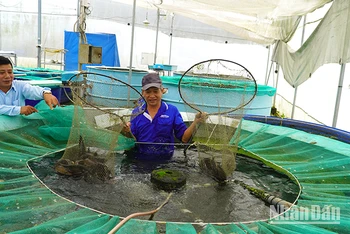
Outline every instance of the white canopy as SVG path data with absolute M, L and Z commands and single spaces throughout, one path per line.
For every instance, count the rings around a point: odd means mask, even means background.
M 137 0 L 138 6 L 150 7 L 152 6 L 194 19 L 206 24 L 220 28 L 232 33 L 243 38 L 260 44 L 267 45 L 273 44 L 275 41 L 280 40 L 287 42 L 291 38 L 299 23 L 301 16 L 313 11 L 332 1 L 332 0 L 260 0 L 261 1 L 253 0 L 186 0 Z M 133 1 L 127 0 L 114 0 L 120 2 L 129 4 Z
M 281 65 L 286 81 L 294 87 L 297 87 L 304 82 L 321 66 L 328 63 L 346 63 L 350 61 L 349 35 L 350 31 L 350 0 L 336 0 L 312 34 L 299 50 L 293 52 L 285 42 L 280 41 L 277 45 L 274 54 L 273 60 Z
M 280 65 L 283 71 L 285 80 L 295 88 L 304 82 L 321 66 L 328 63 L 338 63 L 342 65 L 333 124 L 335 128 L 341 94 L 341 87 L 343 82 L 345 63 L 349 62 L 350 57 L 349 40 L 350 0 L 335 0 L 328 12 L 323 18 L 316 29 L 300 49 L 295 52 L 290 49 L 287 43 L 291 39 L 299 24 L 301 17 L 333 1 L 329 0 L 257 0 L 186 0 L 141 0 L 140 2 L 155 6 L 159 9 L 170 11 L 225 30 L 247 40 L 264 45 L 276 45 L 272 60 Z M 297 89 L 295 89 L 292 118 L 294 110 L 296 93 Z M 117 0 L 124 2 L 126 0 Z

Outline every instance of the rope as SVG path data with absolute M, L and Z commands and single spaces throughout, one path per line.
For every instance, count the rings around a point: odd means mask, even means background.
M 113 234 L 118 230 L 129 220 L 136 217 L 143 216 L 151 215 L 150 220 L 153 219 L 154 214 L 160 210 L 163 206 L 167 204 L 169 200 L 173 193 L 170 193 L 164 202 L 156 209 L 151 211 L 143 212 L 134 213 L 130 215 L 125 218 L 114 227 L 108 234 Z
M 299 106 L 297 105 L 294 106 L 296 107 L 309 117 L 318 123 L 323 125 L 327 125 L 325 124 L 314 117 L 312 116 Z M 276 95 L 281 97 L 282 99 L 288 103 L 288 104 L 293 105 L 293 103 L 292 103 L 286 99 L 286 98 L 281 95 L 277 93 Z

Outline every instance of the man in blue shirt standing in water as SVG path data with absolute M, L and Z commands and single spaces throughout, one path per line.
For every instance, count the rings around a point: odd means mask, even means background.
M 165 91 L 158 73 L 149 73 L 142 78 L 142 94 L 146 102 L 141 108 L 146 108 L 144 113 L 132 118 L 131 120 L 124 129 L 124 132 L 128 132 L 130 137 L 131 133 L 135 138 L 137 142 L 133 157 L 138 159 L 151 160 L 166 160 L 171 158 L 174 152 L 174 137 L 186 144 L 191 138 L 197 124 L 206 120 L 206 114 L 202 113 L 198 113 L 192 123 L 189 127 L 186 126 L 180 113 L 175 106 L 162 101 L 162 96 Z M 139 111 L 139 108 L 135 108 L 134 112 Z

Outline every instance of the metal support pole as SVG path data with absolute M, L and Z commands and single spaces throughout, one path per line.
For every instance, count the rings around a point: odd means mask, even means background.
M 292 106 L 291 119 L 294 119 L 294 115 L 296 103 L 296 99 L 298 87 L 295 87 L 294 90 L 293 105 Z
M 269 71 L 269 67 L 270 53 L 270 46 L 267 46 L 268 50 L 268 55 L 266 68 L 265 81 L 265 85 L 267 85 L 268 79 L 269 74 L 270 76 L 268 69 Z
M 134 0 L 133 3 L 133 8 L 132 21 L 131 44 L 130 52 L 129 69 L 128 80 L 128 84 L 131 84 L 132 76 L 132 68 L 133 54 L 134 36 L 135 24 L 136 6 L 136 0 Z M 128 89 L 128 94 L 127 101 L 128 99 L 128 104 L 129 106 L 130 94 L 130 89 Z
M 294 90 L 293 105 L 292 106 L 291 119 L 294 119 L 294 115 L 296 103 L 296 99 L 297 95 L 298 87 L 295 87 Z
M 80 13 L 80 0 L 77 0 L 77 19 L 79 19 Z
M 78 50 L 78 71 L 81 71 L 82 69 L 82 65 L 79 60 L 80 45 L 82 40 L 81 39 L 80 33 L 79 31 L 79 35 Z M 80 1 L 82 0 L 77 0 L 77 21 L 78 25 L 77 29 L 78 28 L 80 27 L 80 4 L 81 6 Z
M 169 55 L 169 59 L 168 64 L 171 65 L 171 61 L 172 49 L 172 45 L 173 31 L 174 15 L 175 14 L 170 15 L 172 16 L 171 24 L 170 33 L 170 42 Z
M 83 64 L 81 62 L 79 58 L 79 56 L 81 49 L 81 45 L 83 41 L 82 37 L 84 36 L 81 34 L 85 32 L 83 31 L 82 33 L 81 29 L 82 25 L 84 19 L 83 19 L 81 14 L 84 14 L 84 9 L 83 0 L 78 0 L 77 3 L 77 30 L 79 34 L 78 51 L 78 71 L 82 71 Z M 83 75 L 83 79 L 82 86 L 81 84 L 79 91 L 78 89 L 79 94 L 78 95 L 85 98 L 86 96 L 87 79 L 87 75 L 85 74 Z
M 271 73 L 274 63 L 273 62 L 270 64 L 270 68 L 267 76 L 266 78 L 268 79 L 265 79 L 265 85 L 268 85 L 269 80 Z
M 291 115 L 291 119 L 294 119 L 294 115 L 296 103 L 296 98 L 297 94 L 298 86 L 296 86 L 294 92 L 293 102 Z M 304 40 L 305 31 L 306 19 L 306 14 L 304 17 L 302 30 L 301 45 L 302 47 Z
M 82 33 L 85 33 L 81 31 L 82 25 L 84 21 L 83 17 L 84 16 L 80 14 L 84 14 L 84 6 L 82 2 L 84 0 L 78 0 L 77 17 L 78 25 L 79 39 L 78 50 L 80 53 L 80 45 L 85 41 L 81 38 L 83 37 Z M 78 57 L 78 71 L 82 71 L 83 64 L 79 61 L 79 55 Z
M 338 116 L 339 109 L 341 97 L 343 84 L 345 71 L 346 64 L 344 63 L 342 63 L 341 66 L 340 76 L 338 85 L 338 89 L 336 101 L 334 113 L 332 127 L 336 127 Z
M 42 9 L 41 4 L 41 0 L 38 0 L 38 35 L 37 52 L 37 67 L 40 68 L 41 66 L 41 29 L 42 31 L 41 26 L 41 13 L 42 15 L 41 7 Z
M 157 53 L 158 39 L 159 28 L 160 14 L 160 10 L 158 7 L 157 12 L 157 21 L 156 36 L 155 50 L 154 57 L 154 64 L 156 64 L 157 57 Z
M 277 72 L 276 84 L 275 89 L 276 87 L 276 93 L 274 97 L 273 104 L 274 108 L 276 105 L 276 101 L 277 91 L 279 76 L 279 64 L 276 63 L 276 74 Z
M 44 61 L 43 59 L 44 63 L 44 68 L 46 68 L 46 62 L 45 64 L 46 58 L 46 51 L 44 51 Z
M 0 35 L 2 35 L 2 24 L 1 19 L 2 15 L 1 17 L 2 12 L 0 10 Z M 0 38 L 0 52 L 2 49 L 2 38 Z

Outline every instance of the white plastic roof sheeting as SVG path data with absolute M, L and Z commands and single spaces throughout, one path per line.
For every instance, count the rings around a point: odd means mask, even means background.
M 145 7 L 155 7 L 188 17 L 199 21 L 225 30 L 246 39 L 260 44 L 267 45 L 273 44 L 275 41 L 280 40 L 287 42 L 291 37 L 299 24 L 300 17 L 321 7 L 333 0 L 259 0 L 261 1 L 253 0 L 185 0 L 137 0 L 137 5 Z M 116 1 L 130 4 L 134 1 L 128 0 L 114 0 Z
M 350 61 L 349 40 L 350 0 L 278 0 L 204 0 L 141 0 L 137 2 L 145 2 L 158 8 L 176 13 L 225 30 L 234 34 L 244 39 L 265 45 L 270 45 L 275 44 L 275 50 L 273 56 L 273 61 L 281 65 L 284 75 L 285 80 L 292 86 L 296 88 L 308 79 L 321 65 L 329 63 L 340 63 L 342 68 L 335 108 L 333 123 L 334 128 L 336 125 L 341 94 L 341 88 L 344 75 L 345 63 Z M 290 49 L 287 43 L 290 41 L 298 26 L 302 16 L 312 12 L 330 2 L 334 2 L 328 12 L 323 18 L 316 29 L 299 50 L 295 52 Z M 292 119 L 295 104 L 293 103 Z
M 349 45 L 350 27 L 350 0 L 335 0 L 327 13 L 312 34 L 299 50 L 293 52 L 286 43 L 280 41 L 276 46 L 273 59 L 276 62 L 281 65 L 286 80 L 292 87 L 297 87 L 304 82 L 321 66 L 328 63 L 346 63 L 350 61 L 350 49 Z
M 349 34 L 350 6 L 350 0 L 334 0 L 328 12 L 323 18 L 316 29 L 299 50 L 293 51 L 287 44 L 293 35 L 298 26 L 302 16 L 314 11 L 333 0 L 296 0 L 292 1 L 288 0 L 218 0 L 214 1 L 210 0 L 138 0 L 138 4 L 142 2 L 159 8 L 165 10 L 176 13 L 225 30 L 233 33 L 245 39 L 264 45 L 270 45 L 276 43 L 276 45 L 273 57 L 273 61 L 281 65 L 285 79 L 291 86 L 296 87 L 305 82 L 321 65 L 329 63 L 344 63 L 349 62 L 350 58 Z
M 228 31 L 240 37 L 253 42 L 265 45 L 271 45 L 275 43 L 275 49 L 273 57 L 273 61 L 281 65 L 285 79 L 291 86 L 296 87 L 305 82 L 321 65 L 329 63 L 343 63 L 348 62 L 350 58 L 349 43 L 349 38 L 350 0 L 334 0 L 330 9 L 313 33 L 298 51 L 292 51 L 287 43 L 290 40 L 298 26 L 302 16 L 314 11 L 328 3 L 332 2 L 332 0 L 246 0 L 159 0 L 137 0 L 137 5 L 142 7 L 154 7 L 171 12 L 173 12 Z M 133 1 L 127 0 L 114 0 L 130 4 Z

